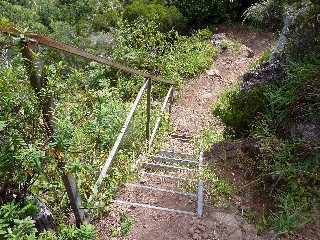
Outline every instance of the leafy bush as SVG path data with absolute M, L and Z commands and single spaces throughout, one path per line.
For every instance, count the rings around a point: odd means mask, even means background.
M 123 12 L 123 19 L 127 20 L 129 23 L 133 23 L 140 18 L 159 23 L 159 30 L 163 32 L 167 32 L 173 29 L 179 32 L 185 32 L 185 20 L 181 12 L 174 6 L 167 7 L 162 4 L 157 3 L 153 2 L 147 3 L 143 0 L 134 0 L 133 3 L 126 6 Z
M 211 65 L 218 53 L 218 49 L 215 49 L 210 42 L 211 36 L 212 34 L 209 30 L 205 29 L 194 33 L 193 35 L 189 37 L 179 36 L 170 49 L 167 50 L 158 60 L 158 66 L 163 76 L 167 79 L 175 82 L 179 84 L 181 83 L 184 77 L 193 77 L 199 74 Z
M 92 240 L 96 239 L 97 232 L 93 225 L 87 224 L 85 223 L 80 226 L 80 228 L 76 228 L 73 226 L 64 225 L 60 225 L 60 226 L 57 232 L 45 232 L 40 234 L 38 238 L 40 240 Z
M 276 29 L 280 27 L 282 23 L 282 19 L 284 11 L 284 1 L 274 0 L 264 0 L 264 1 L 257 3 L 256 3 L 247 9 L 244 13 L 244 21 L 249 21 L 254 24 L 258 27 L 271 29 L 272 30 Z
M 29 27 L 33 30 L 45 33 L 49 31 L 48 30 L 46 26 L 45 26 L 41 23 L 41 19 L 32 9 L 17 5 L 8 3 L 4 1 L 0 1 L 0 19 L 6 19 L 18 25 L 18 26 L 26 28 Z
M 196 27 L 213 23 L 216 23 L 224 21 L 231 21 L 235 19 L 238 15 L 239 8 L 240 6 L 239 1 L 235 0 L 218 1 L 206 0 L 199 0 L 195 1 L 191 0 L 179 0 L 176 4 L 178 8 L 187 19 L 189 25 Z
M 111 0 L 107 1 L 104 1 L 100 2 L 100 4 L 97 10 L 96 10 L 92 19 L 92 26 L 94 31 L 109 31 L 113 28 L 118 27 L 119 22 L 121 22 L 121 13 L 123 10 L 122 2 L 118 0 Z
M 213 115 L 219 117 L 226 127 L 225 132 L 226 136 L 236 136 L 236 137 L 248 135 L 253 123 L 256 123 L 256 118 L 259 113 L 264 113 L 267 109 L 267 103 L 266 99 L 264 95 L 264 89 L 254 89 L 245 92 L 241 92 L 238 85 L 232 87 L 222 94 L 219 98 L 217 103 L 213 106 L 212 111 Z
M 113 53 L 113 59 L 119 62 L 126 63 L 133 67 L 147 70 L 163 76 L 167 80 L 172 81 L 178 84 L 181 84 L 183 77 L 193 77 L 208 67 L 209 67 L 213 60 L 218 55 L 218 50 L 214 48 L 210 42 L 212 34 L 208 29 L 198 31 L 189 37 L 185 36 L 180 36 L 177 32 L 171 31 L 167 33 L 162 33 L 157 30 L 157 25 L 153 22 L 143 22 L 138 21 L 134 26 L 123 25 L 115 34 L 118 41 Z M 136 77 L 121 74 L 117 73 L 117 88 L 130 90 L 131 94 L 137 91 L 137 82 L 142 80 Z M 163 93 L 163 89 L 158 88 L 153 91 Z M 125 90 L 125 96 L 130 97 L 129 92 Z M 130 79 L 129 84 L 133 84 L 130 89 L 128 83 L 128 76 Z M 123 78 L 126 84 L 122 85 L 122 80 Z
M 44 126 L 39 121 L 40 112 L 39 105 L 39 101 L 27 82 L 26 75 L 21 65 L 14 69 L 7 68 L 1 69 L 0 76 L 0 120 L 2 124 L 0 139 L 0 178 L 2 193 L 0 197 L 0 202 L 4 203 L 11 200 L 14 194 L 18 202 L 23 200 L 30 184 L 39 172 L 43 170 L 45 160 L 47 159 L 44 149 L 41 147 L 41 143 L 46 141 L 42 134 L 44 133 Z
M 36 236 L 37 230 L 35 227 L 35 222 L 31 217 L 36 214 L 37 210 L 37 206 L 32 202 L 25 201 L 22 208 L 19 204 L 13 202 L 5 204 L 0 207 L 0 238 L 9 240 L 13 239 L 17 239 L 26 240 L 24 239 L 33 240 L 37 239 L 50 240 L 91 240 L 95 239 L 96 234 L 96 230 L 92 225 L 88 224 L 82 224 L 79 229 L 75 228 L 74 226 L 62 225 L 59 226 L 59 230 L 56 232 L 45 232 L 38 235 L 40 236 Z
M 2 205 L 0 208 L 0 235 L 1 239 L 35 239 L 35 234 L 37 231 L 35 227 L 35 221 L 31 217 L 38 208 L 30 202 L 25 202 L 25 206 L 21 208 L 18 204 L 12 202 Z

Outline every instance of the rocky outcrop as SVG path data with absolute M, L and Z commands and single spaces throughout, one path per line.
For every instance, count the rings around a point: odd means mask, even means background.
M 275 47 L 271 51 L 269 60 L 267 62 L 260 65 L 250 71 L 243 76 L 243 82 L 241 86 L 242 90 L 247 90 L 251 88 L 258 87 L 273 83 L 279 83 L 286 79 L 285 71 L 285 67 L 291 62 L 295 61 L 303 56 L 312 49 L 317 38 L 319 36 L 320 14 L 317 10 L 317 6 L 309 1 L 304 1 L 299 8 L 294 11 L 289 11 L 284 15 L 283 26 L 279 39 Z
M 241 89 L 244 90 L 248 90 L 254 87 L 260 87 L 266 85 L 270 83 L 279 83 L 284 80 L 286 75 L 285 72 L 284 64 L 280 61 L 276 61 L 272 63 L 271 62 L 267 62 L 260 65 L 249 72 L 244 74 L 243 77 L 243 82 L 241 85 Z

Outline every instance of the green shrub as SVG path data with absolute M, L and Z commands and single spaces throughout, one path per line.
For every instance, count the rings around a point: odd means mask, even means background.
M 235 0 L 218 1 L 206 0 L 196 0 L 198 1 L 190 0 L 179 0 L 176 4 L 178 8 L 187 19 L 189 25 L 191 26 L 198 27 L 204 25 L 226 21 L 233 21 L 238 15 L 239 8 L 240 6 L 239 1 Z
M 163 32 L 167 32 L 173 29 L 179 32 L 185 32 L 185 20 L 183 16 L 179 10 L 174 6 L 167 7 L 162 4 L 157 3 L 153 2 L 147 3 L 143 0 L 134 0 L 133 3 L 126 6 L 123 12 L 123 19 L 127 20 L 129 23 L 133 23 L 140 18 L 145 19 L 149 21 L 153 21 L 159 24 L 159 30 Z
M 96 239 L 97 232 L 93 225 L 89 224 L 83 224 L 78 228 L 73 227 L 75 226 L 64 225 L 60 225 L 59 228 L 56 232 L 49 232 L 45 231 L 45 232 L 40 234 L 38 238 L 40 240 L 92 240 Z
M 120 19 L 118 15 L 115 11 L 104 11 L 104 12 L 96 14 L 93 19 L 92 22 L 92 26 L 94 31 L 106 31 L 104 32 L 110 31 L 110 29 L 115 27 L 117 26 Z
M 155 71 L 166 79 L 181 85 L 182 77 L 193 77 L 200 73 L 205 69 L 210 66 L 213 60 L 218 55 L 218 50 L 214 48 L 210 42 L 212 34 L 208 29 L 200 30 L 189 37 L 179 35 L 177 32 L 171 31 L 167 33 L 162 33 L 157 30 L 157 25 L 153 22 L 143 22 L 139 21 L 133 26 L 123 25 L 119 31 L 115 32 L 115 36 L 119 40 L 114 50 L 113 59 L 116 61 L 128 64 L 132 67 L 143 69 L 151 72 Z M 136 83 L 142 79 L 136 77 L 118 73 L 116 81 L 118 88 L 130 90 L 129 85 L 132 84 L 132 87 L 131 94 L 138 90 Z M 131 97 L 127 90 L 125 96 Z M 128 85 L 128 76 L 132 81 Z M 127 82 L 122 86 L 123 81 Z M 159 88 L 155 92 L 161 91 Z
M 208 29 L 204 29 L 194 33 L 193 35 L 189 37 L 179 36 L 170 49 L 167 50 L 158 60 L 159 68 L 166 79 L 173 81 L 179 84 L 181 83 L 184 77 L 193 77 L 199 74 L 211 65 L 218 53 L 218 50 L 214 48 L 210 42 L 210 40 L 212 33 Z
M 31 239 L 29 240 L 36 239 L 35 234 L 37 231 L 35 227 L 35 221 L 30 217 L 37 211 L 37 207 L 30 202 L 25 202 L 25 206 L 21 208 L 16 202 L 12 202 L 2 205 L 0 208 L 0 238 L 3 239 Z
M 267 62 L 269 60 L 270 56 L 271 48 L 266 49 L 261 55 L 260 55 L 258 59 L 251 63 L 249 69 L 251 69 L 263 63 L 263 62 Z
M 226 127 L 225 134 L 232 136 L 244 136 L 248 135 L 253 123 L 255 123 L 257 117 L 260 113 L 264 113 L 267 109 L 267 103 L 266 99 L 264 95 L 264 89 L 253 89 L 245 92 L 241 92 L 238 85 L 235 85 L 222 94 L 219 98 L 217 103 L 212 107 L 212 112 L 214 116 L 219 117 Z
M 257 3 L 248 8 L 244 13 L 244 21 L 248 21 L 258 27 L 263 28 L 267 28 L 271 30 L 277 29 L 281 26 L 282 22 L 282 19 L 284 11 L 284 1 L 274 0 L 265 0 Z
M 4 1 L 0 1 L 0 19 L 6 19 L 10 21 L 11 22 L 13 22 L 19 26 L 25 28 L 29 28 L 29 30 L 38 31 L 44 33 L 48 32 L 48 31 L 47 27 L 42 24 L 41 19 L 32 9 L 25 7 L 8 3 Z

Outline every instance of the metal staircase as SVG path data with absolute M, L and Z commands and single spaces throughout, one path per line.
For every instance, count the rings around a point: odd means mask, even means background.
M 121 199 L 114 200 L 114 204 L 122 204 L 145 208 L 190 215 L 202 215 L 203 211 L 203 182 L 201 176 L 203 165 L 203 160 L 202 151 L 198 155 L 194 155 L 183 153 L 164 150 L 160 150 L 154 155 L 150 155 L 144 158 L 137 166 L 137 180 L 127 184 L 125 188 L 121 190 L 119 195 Z

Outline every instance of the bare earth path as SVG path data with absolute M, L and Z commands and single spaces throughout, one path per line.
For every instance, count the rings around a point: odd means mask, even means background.
M 176 240 L 185 239 L 206 240 L 223 239 L 227 240 L 250 239 L 259 239 L 255 229 L 249 225 L 242 219 L 234 214 L 212 208 L 209 204 L 205 204 L 204 213 L 202 218 L 192 216 L 166 212 L 129 206 L 113 206 L 109 214 L 95 223 L 100 232 L 100 239 L 156 240 L 169 239 Z M 217 59 L 209 69 L 197 78 L 190 81 L 184 85 L 179 94 L 180 96 L 176 101 L 172 109 L 172 117 L 175 134 L 189 136 L 195 136 L 199 134 L 203 128 L 215 122 L 210 112 L 210 108 L 220 94 L 229 86 L 236 82 L 238 77 L 244 73 L 253 59 L 248 57 L 248 52 L 244 48 L 240 51 L 236 51 L 228 49 L 219 55 Z M 272 43 L 272 35 L 265 33 L 258 33 L 240 26 L 232 27 L 218 27 L 215 32 L 224 32 L 228 36 L 236 39 L 251 49 L 257 57 Z M 114 238 L 110 236 L 110 227 L 119 225 L 119 212 L 122 210 L 127 211 L 128 216 L 133 222 L 133 226 L 128 236 L 124 237 Z M 164 143 L 163 149 L 187 153 L 193 153 L 194 147 L 191 142 L 182 141 L 173 137 L 168 137 Z M 169 200 L 164 196 L 160 196 L 155 193 L 151 193 L 147 197 L 149 202 L 161 206 L 172 205 L 182 203 L 183 199 L 178 198 Z M 189 200 L 184 207 L 187 209 L 194 207 L 194 202 Z M 120 195 L 128 194 L 132 199 L 136 193 L 124 193 L 120 191 Z M 157 184 L 161 185 L 161 180 Z

